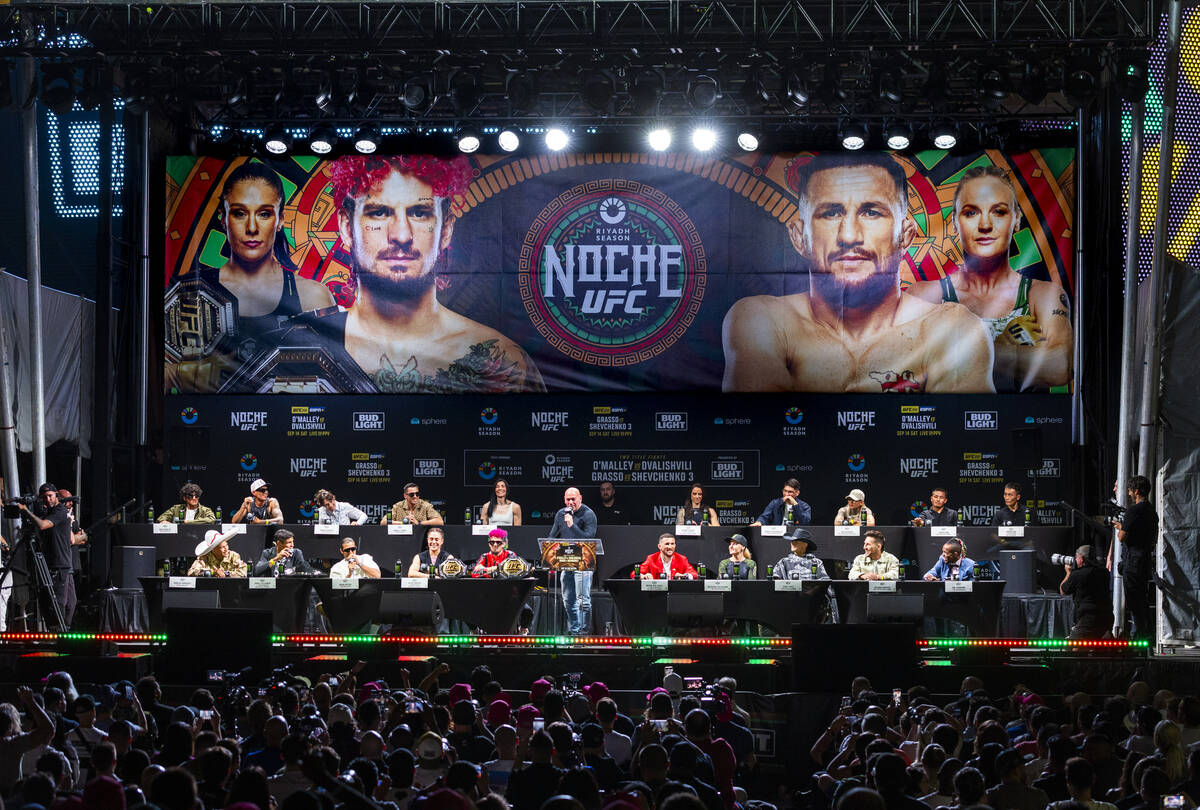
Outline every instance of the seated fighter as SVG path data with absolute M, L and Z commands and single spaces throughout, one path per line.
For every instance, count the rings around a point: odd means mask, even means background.
M 854 488 L 845 497 L 846 505 L 840 508 L 835 517 L 834 525 L 858 525 L 875 526 L 876 522 L 872 510 L 865 505 L 865 493 L 860 489 Z
M 676 539 L 672 533 L 662 533 L 658 541 L 658 553 L 651 553 L 640 565 L 638 571 L 642 579 L 696 579 L 698 575 L 695 569 L 684 555 L 675 553 Z
M 961 539 L 955 538 L 943 543 L 941 556 L 935 565 L 924 576 L 924 580 L 929 581 L 964 580 L 974 580 L 974 561 L 966 556 L 965 545 Z
M 953 526 L 957 524 L 958 518 L 958 512 L 954 509 L 948 507 L 948 491 L 942 487 L 936 487 L 931 491 L 930 500 L 931 505 L 911 521 L 913 526 Z
M 790 536 L 791 552 L 776 563 L 772 572 L 772 578 L 786 580 L 831 580 L 821 560 L 815 553 L 817 547 L 812 538 L 811 532 L 798 526 Z M 819 620 L 823 623 L 838 623 L 838 609 L 831 590 L 826 590 L 824 603 L 819 610 Z
M 196 559 L 187 571 L 187 576 L 247 577 L 248 567 L 238 553 L 229 549 L 229 541 L 235 533 L 223 534 L 215 530 L 210 530 L 205 533 L 204 538 L 195 549 Z
M 350 525 L 364 525 L 367 521 L 367 515 L 352 504 L 338 501 L 331 491 L 324 489 L 319 489 L 314 496 L 314 501 L 319 506 L 318 515 L 318 523 L 325 524 Z
M 244 499 L 239 509 L 231 519 L 231 523 L 240 523 L 244 518 L 247 523 L 258 524 L 280 524 L 284 522 L 278 500 L 269 495 L 269 485 L 265 480 L 258 478 L 250 486 L 251 495 Z
M 392 505 L 391 509 L 381 520 L 381 526 L 390 523 L 430 525 L 443 525 L 444 521 L 441 515 L 430 502 L 420 498 L 420 487 L 414 483 L 406 483 L 403 488 L 404 499 Z
M 751 558 L 751 554 L 746 537 L 739 532 L 727 537 L 729 557 L 721 561 L 718 566 L 718 576 L 722 579 L 757 579 L 757 569 L 755 561 Z
M 899 561 L 895 556 L 884 550 L 886 542 L 883 532 L 872 528 L 864 534 L 863 553 L 854 558 L 847 579 L 852 580 L 897 580 L 899 576 Z
M 357 550 L 357 541 L 349 536 L 341 539 L 341 552 L 344 558 L 332 566 L 330 570 L 330 578 L 380 578 L 381 574 L 380 568 L 369 554 L 359 554 Z
M 1022 508 L 1021 499 L 1022 490 L 1020 484 L 1016 482 L 1008 482 L 1004 484 L 1003 495 L 1003 504 L 994 515 L 991 521 L 991 526 L 1020 526 L 1031 525 L 1037 522 L 1035 513 L 1027 507 Z
M 781 493 L 781 497 L 771 500 L 758 518 L 751 526 L 798 525 L 807 525 L 811 523 L 811 506 L 798 498 L 800 484 L 797 479 L 791 478 L 784 482 Z
M 471 573 L 472 577 L 476 578 L 493 577 L 498 574 L 500 566 L 505 560 L 519 556 L 507 548 L 507 532 L 500 528 L 494 528 L 489 532 L 488 541 L 489 551 L 479 557 Z
M 253 570 L 253 576 L 287 576 L 297 574 L 311 574 L 315 571 L 304 558 L 303 552 L 294 546 L 294 535 L 290 530 L 280 529 L 274 533 L 274 546 L 264 549 L 260 558 L 256 563 Z
M 158 517 L 156 522 L 161 523 L 181 522 L 186 523 L 216 523 L 217 519 L 212 509 L 199 503 L 199 499 L 203 495 L 202 490 L 197 484 L 190 482 L 183 485 L 179 491 L 180 503 L 173 506 L 164 512 Z
M 435 576 L 439 566 L 444 562 L 452 558 L 451 554 L 443 550 L 444 540 L 444 530 L 440 527 L 432 527 L 426 531 L 425 540 L 426 548 L 414 556 L 408 569 L 407 576 L 412 577 L 426 577 Z

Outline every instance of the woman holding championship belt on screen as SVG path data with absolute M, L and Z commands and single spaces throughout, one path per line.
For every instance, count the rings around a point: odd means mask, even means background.
M 1061 286 L 1053 281 L 1035 279 L 1011 268 L 1010 249 L 1021 219 L 1016 192 L 1007 172 L 998 166 L 977 166 L 965 172 L 957 187 L 954 200 L 954 222 L 965 262 L 960 270 L 939 280 L 914 283 L 906 291 L 930 302 L 960 302 L 980 318 L 994 341 L 993 381 L 997 392 L 1014 391 L 1065 385 L 1071 380 L 1073 337 L 1069 298 Z

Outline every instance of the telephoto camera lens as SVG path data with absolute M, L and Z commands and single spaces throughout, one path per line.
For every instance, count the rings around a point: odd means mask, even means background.
M 1075 563 L 1075 558 L 1073 555 L 1055 554 L 1050 554 L 1050 560 L 1053 565 L 1068 565 L 1074 567 Z

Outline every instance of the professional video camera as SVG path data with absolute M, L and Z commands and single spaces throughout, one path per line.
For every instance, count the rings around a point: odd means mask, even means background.
M 1118 503 L 1114 501 L 1109 501 L 1101 505 L 1103 514 L 1101 520 L 1105 526 L 1111 528 L 1117 522 L 1124 523 L 1126 515 L 1126 509 Z
M 1050 562 L 1054 565 L 1064 565 L 1074 568 L 1076 565 L 1075 555 L 1058 554 L 1056 553 L 1050 555 Z
M 37 495 L 26 494 L 3 500 L 3 510 L 2 514 L 3 518 L 16 520 L 22 518 L 23 515 L 18 506 L 23 505 L 32 510 L 37 501 Z

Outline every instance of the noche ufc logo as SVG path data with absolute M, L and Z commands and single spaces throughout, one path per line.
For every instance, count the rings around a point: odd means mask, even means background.
M 599 366 L 633 365 L 660 354 L 686 333 L 701 306 L 706 282 L 706 254 L 696 227 L 676 202 L 657 189 L 633 180 L 612 178 L 579 185 L 559 195 L 539 213 L 523 243 L 518 268 L 520 290 L 525 309 L 540 334 L 556 349 L 577 360 Z
M 243 431 L 257 431 L 258 429 L 267 427 L 267 411 L 235 411 L 231 413 L 231 427 Z
M 292 458 L 290 461 L 290 472 L 302 478 L 314 478 L 320 475 L 325 475 L 327 471 L 327 458 Z
M 838 426 L 853 431 L 862 431 L 869 427 L 875 427 L 875 411 L 838 411 L 837 422 Z

